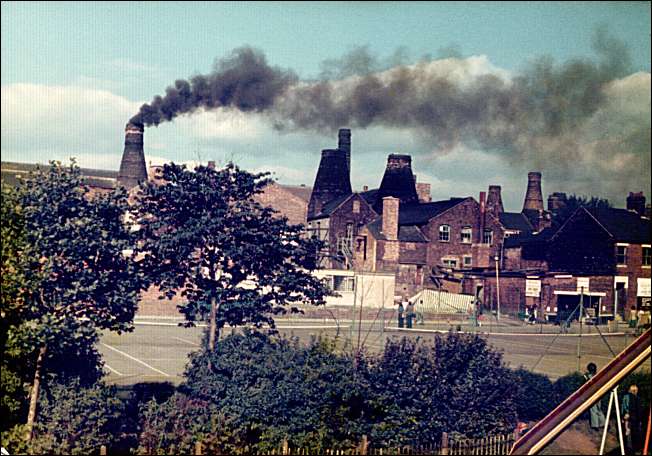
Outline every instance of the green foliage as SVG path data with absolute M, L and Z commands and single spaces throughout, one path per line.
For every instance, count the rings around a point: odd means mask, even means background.
M 43 396 L 40 406 L 41 410 L 35 430 L 35 437 L 30 445 L 32 453 L 41 454 L 86 454 L 99 451 L 100 445 L 113 446 L 123 433 L 122 420 L 124 413 L 124 405 L 116 396 L 115 388 L 99 383 L 91 387 L 82 387 L 76 379 L 68 383 L 51 385 Z
M 572 194 L 567 199 L 565 206 L 560 209 L 556 214 L 553 220 L 553 225 L 559 227 L 580 207 L 584 207 L 591 210 L 596 209 L 598 210 L 611 208 L 612 204 L 606 199 L 594 196 L 589 197 Z
M 246 445 L 255 446 L 262 451 L 278 447 L 284 437 L 288 436 L 291 445 L 312 447 L 316 450 L 328 447 L 353 446 L 363 433 L 358 421 L 364 415 L 366 380 L 356 373 L 352 359 L 335 353 L 332 343 L 316 339 L 307 347 L 300 346 L 298 341 L 247 331 L 242 335 L 232 335 L 221 341 L 215 353 L 200 352 L 194 354 L 186 372 L 186 382 L 181 389 L 190 397 L 212 403 L 230 419 L 239 439 Z
M 29 447 L 25 438 L 26 432 L 26 426 L 23 424 L 16 424 L 9 428 L 1 430 L 1 446 L 7 450 L 11 454 L 28 454 Z
M 556 403 L 559 404 L 569 397 L 573 393 L 583 385 L 586 381 L 583 375 L 578 372 L 573 372 L 575 373 L 568 374 L 557 379 L 553 384 L 554 395 Z
M 143 451 L 149 454 L 163 454 L 167 451 L 173 450 L 176 454 L 194 454 L 195 444 L 201 442 L 206 453 L 211 454 L 228 454 L 243 446 L 231 430 L 231 424 L 213 403 L 198 399 L 192 399 L 183 394 L 176 393 L 166 401 L 160 404 L 153 399 L 143 407 L 141 419 L 142 428 L 139 441 L 139 451 Z
M 491 350 L 484 340 L 474 335 L 465 335 L 451 332 L 444 337 L 436 336 L 432 345 L 405 339 L 387 342 L 383 356 L 370 370 L 370 381 L 377 412 L 371 431 L 371 439 L 384 444 L 400 444 L 415 440 L 422 442 L 437 442 L 442 432 L 456 433 L 470 437 L 513 430 L 516 419 L 514 401 L 513 375 L 503 364 L 501 355 Z
M 263 174 L 250 174 L 231 164 L 220 170 L 200 166 L 191 171 L 182 166 L 172 164 L 164 166 L 159 184 L 147 184 L 139 196 L 139 204 L 136 216 L 142 241 L 139 251 L 144 255 L 144 262 L 163 294 L 169 298 L 179 293 L 189 301 L 180 308 L 190 323 L 209 314 L 212 297 L 218 302 L 217 326 L 252 324 L 259 327 L 265 324 L 273 325 L 272 315 L 285 312 L 293 303 L 306 302 L 323 305 L 323 296 L 328 292 L 326 286 L 308 273 L 316 267 L 316 253 L 321 245 L 318 240 L 302 238 L 302 226 L 288 225 L 286 218 L 280 217 L 270 208 L 262 206 L 253 199 L 268 183 Z
M 544 417 L 558 405 L 554 391 L 553 384 L 547 376 L 539 374 L 520 368 L 514 372 L 515 380 L 517 391 L 514 397 L 519 420 L 525 422 L 538 420 Z

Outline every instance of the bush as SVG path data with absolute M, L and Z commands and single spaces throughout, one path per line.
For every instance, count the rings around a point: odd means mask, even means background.
M 575 372 L 561 377 L 556 380 L 553 385 L 554 395 L 556 403 L 559 404 L 565 400 L 585 383 L 585 380 L 582 374 L 578 372 Z
M 350 357 L 336 354 L 332 343 L 324 340 L 314 340 L 306 347 L 300 346 L 298 340 L 266 335 L 259 332 L 246 331 L 241 335 L 232 335 L 220 341 L 214 353 L 200 352 L 193 355 L 186 372 L 186 382 L 179 388 L 191 398 L 212 403 L 227 416 L 232 418 L 234 429 L 241 441 L 262 451 L 278 448 L 284 437 L 288 437 L 290 445 L 320 449 L 328 447 L 348 447 L 356 445 L 364 430 L 359 421 L 363 414 L 366 387 L 363 378 L 356 373 L 353 361 Z
M 432 345 L 406 339 L 388 341 L 383 355 L 370 370 L 370 383 L 373 389 L 371 400 L 375 402 L 377 412 L 371 433 L 372 439 L 383 444 L 403 444 L 413 440 L 421 442 L 438 442 L 443 431 L 472 437 L 493 433 L 511 431 L 516 423 L 515 407 L 513 397 L 514 376 L 503 364 L 501 355 L 491 350 L 484 340 L 474 335 L 450 333 L 446 336 L 436 336 Z
M 541 419 L 554 409 L 558 403 L 556 397 L 552 383 L 547 376 L 520 368 L 514 372 L 515 380 L 517 387 L 517 392 L 515 395 L 515 401 L 517 414 L 520 421 L 528 422 Z
M 72 380 L 66 384 L 56 384 L 44 389 L 40 403 L 38 419 L 34 429 L 34 438 L 30 445 L 32 452 L 38 454 L 86 454 L 99 451 L 101 445 L 111 447 L 119 441 L 123 434 L 122 420 L 124 413 L 124 405 L 116 396 L 116 388 L 106 386 L 100 383 L 90 387 L 81 387 L 78 380 Z

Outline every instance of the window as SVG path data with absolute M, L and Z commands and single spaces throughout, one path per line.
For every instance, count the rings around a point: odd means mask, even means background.
M 447 268 L 451 268 L 456 269 L 457 267 L 458 262 L 456 258 L 443 258 L 442 260 L 443 266 Z
M 491 245 L 493 241 L 493 232 L 490 230 L 484 230 L 483 235 L 483 243 L 486 244 Z
M 466 254 L 463 258 L 463 265 L 465 268 L 469 268 L 472 267 L 472 256 L 466 256 Z
M 352 292 L 354 289 L 354 278 L 345 276 L 333 276 L 333 291 L 345 291 Z
M 617 247 L 616 257 L 617 265 L 626 265 L 627 261 L 627 246 L 617 246 Z
M 360 211 L 360 201 L 354 199 L 352 207 L 352 212 L 356 214 L 358 214 Z
M 439 230 L 439 241 L 444 242 L 449 242 L 450 240 L 450 226 L 448 225 L 440 225 Z
M 651 266 L 652 264 L 651 252 L 651 248 L 649 247 L 643 247 L 642 250 L 642 265 L 645 266 Z
M 470 227 L 463 227 L 461 231 L 461 242 L 464 243 L 472 243 L 472 228 Z

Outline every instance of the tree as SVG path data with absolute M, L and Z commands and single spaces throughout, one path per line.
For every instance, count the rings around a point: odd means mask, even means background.
M 91 197 L 83 184 L 79 169 L 73 161 L 67 168 L 53 161 L 48 170 L 30 176 L 19 189 L 17 198 L 24 227 L 23 263 L 20 273 L 27 284 L 38 284 L 22 291 L 19 312 L 21 323 L 8 332 L 15 349 L 21 345 L 25 353 L 34 353 L 33 376 L 27 420 L 27 440 L 31 437 L 36 416 L 40 384 L 48 362 L 72 348 L 74 353 L 94 356 L 98 329 L 130 331 L 143 281 L 133 258 L 123 253 L 134 246 L 134 235 L 124 223 L 124 216 L 128 208 L 126 191 L 120 189 L 110 193 Z
M 572 194 L 568 198 L 565 203 L 554 216 L 553 223 L 555 226 L 559 227 L 580 207 L 584 207 L 588 209 L 596 209 L 598 210 L 611 208 L 612 206 L 610 202 L 606 199 L 594 196 L 589 197 Z
M 253 197 L 269 183 L 264 174 L 250 174 L 231 164 L 220 170 L 199 166 L 193 172 L 176 164 L 166 164 L 162 170 L 159 183 L 147 183 L 139 196 L 134 215 L 140 228 L 141 242 L 138 251 L 164 296 L 170 298 L 178 294 L 188 299 L 180 308 L 190 324 L 209 313 L 208 350 L 214 350 L 219 331 L 225 324 L 238 325 L 249 323 L 259 327 L 265 324 L 274 325 L 272 315 L 285 312 L 293 303 L 306 302 L 318 305 L 324 303 L 323 297 L 327 292 L 326 286 L 309 273 L 316 268 L 316 254 L 320 245 L 319 241 L 302 237 L 302 225 L 288 225 L 286 218 L 276 216 L 275 211 L 256 202 Z

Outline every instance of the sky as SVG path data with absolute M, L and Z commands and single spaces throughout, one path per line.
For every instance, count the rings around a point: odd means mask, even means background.
M 125 123 L 177 80 L 233 69 L 243 70 L 243 48 L 264 59 L 266 67 L 287 77 L 279 90 L 253 104 L 202 102 L 145 131 L 145 156 L 148 163 L 232 161 L 251 171 L 270 171 L 280 183 L 313 185 L 321 150 L 337 146 L 337 127 L 352 128 L 352 182 L 354 189 L 378 187 L 389 153 L 411 154 L 418 182 L 430 182 L 434 200 L 477 195 L 491 184 L 502 185 L 506 210 L 519 211 L 522 205 L 529 171 L 542 171 L 544 196 L 556 191 L 609 198 L 615 206 L 623 207 L 627 192 L 643 190 L 650 197 L 650 2 L 290 2 L 146 2 L 3 2 L 1 9 L 2 161 L 43 162 L 76 157 L 80 166 L 118 170 L 122 153 Z

